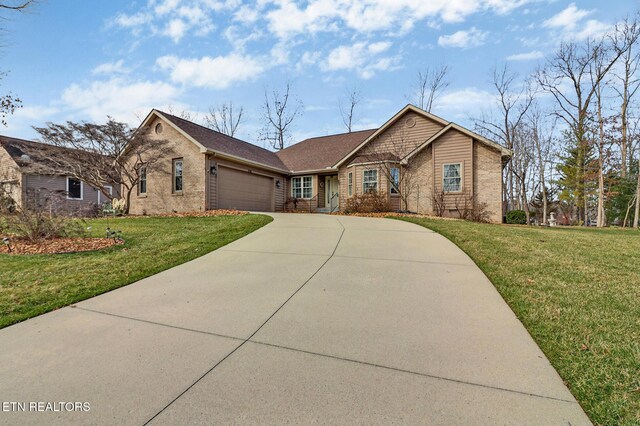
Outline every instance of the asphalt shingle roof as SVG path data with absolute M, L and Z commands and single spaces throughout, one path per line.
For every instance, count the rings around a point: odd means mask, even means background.
M 310 138 L 290 146 L 278 152 L 277 155 L 288 168 L 292 171 L 321 170 L 333 166 L 337 163 L 374 133 L 376 129 L 371 129 L 354 132 Z

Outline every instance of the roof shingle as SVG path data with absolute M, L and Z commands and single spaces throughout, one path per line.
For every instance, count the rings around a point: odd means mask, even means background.
M 84 159 L 85 155 L 89 160 L 93 154 L 89 152 L 81 151 L 71 148 L 57 146 L 0 135 L 0 144 L 7 152 L 20 168 L 21 172 L 27 174 L 52 175 L 61 175 L 65 174 L 61 166 L 70 158 L 76 159 L 81 155 Z
M 161 111 L 157 111 L 202 145 L 211 150 L 237 157 L 271 167 L 284 170 L 289 170 L 275 153 L 266 149 L 230 136 L 217 132 L 213 130 Z
M 370 136 L 377 129 L 371 129 L 354 132 L 310 138 L 290 146 L 278 152 L 277 155 L 287 167 L 291 171 L 295 172 L 316 170 L 320 170 L 332 167 Z

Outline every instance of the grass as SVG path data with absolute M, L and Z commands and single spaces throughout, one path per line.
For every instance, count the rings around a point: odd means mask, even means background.
M 467 253 L 487 275 L 544 352 L 593 422 L 604 425 L 640 425 L 640 233 L 635 230 L 613 229 L 543 228 L 481 224 L 461 221 L 415 218 L 402 219 L 424 226 L 445 236 Z
M 128 284 L 203 255 L 246 235 L 270 222 L 271 217 L 259 215 L 239 215 L 234 216 L 163 218 L 140 218 L 98 219 L 87 222 L 95 234 L 102 236 L 107 226 L 122 231 L 126 244 L 94 252 L 70 254 L 12 256 L 0 254 L 0 329 L 26 319 L 91 297 Z

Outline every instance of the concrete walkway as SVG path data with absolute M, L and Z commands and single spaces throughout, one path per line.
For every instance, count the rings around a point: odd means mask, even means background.
M 591 424 L 538 347 L 484 275 L 463 252 L 441 236 L 416 225 L 394 220 L 295 214 L 274 214 L 275 221 L 250 235 L 208 255 L 120 289 L 4 329 L 0 331 L 0 396 L 3 402 L 90 402 L 90 412 L 0 413 L 1 424 L 207 424 L 358 423 L 570 425 Z

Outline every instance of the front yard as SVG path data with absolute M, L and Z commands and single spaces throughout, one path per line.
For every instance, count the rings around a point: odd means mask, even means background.
M 418 218 L 404 218 L 442 234 L 463 249 L 487 275 L 545 353 L 594 423 L 606 425 L 640 424 L 640 231 L 618 229 L 542 228 L 492 225 L 458 221 Z
M 99 251 L 73 254 L 11 256 L 0 253 L 0 328 L 7 326 L 26 319 L 88 298 L 128 284 L 203 255 L 250 233 L 271 221 L 271 217 L 259 215 L 239 215 L 235 216 L 100 219 L 88 221 L 88 225 L 92 227 L 94 235 L 102 236 L 108 226 L 121 231 L 126 243 Z

